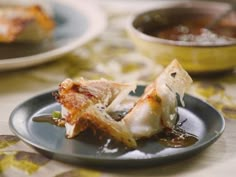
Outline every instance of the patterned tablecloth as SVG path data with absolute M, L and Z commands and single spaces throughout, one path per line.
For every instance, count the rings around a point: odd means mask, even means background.
M 141 84 L 148 83 L 159 74 L 163 67 L 155 63 L 150 59 L 143 56 L 137 52 L 127 37 L 124 28 L 127 17 L 131 12 L 124 9 L 118 12 L 110 9 L 110 6 L 102 6 L 108 15 L 108 24 L 107 28 L 102 35 L 70 54 L 50 63 L 30 68 L 12 71 L 0 72 L 0 177 L 38 176 L 59 177 L 70 177 L 81 176 L 85 177 L 116 176 L 198 176 L 202 175 L 210 177 L 225 176 L 233 176 L 236 172 L 235 164 L 236 160 L 236 71 L 209 77 L 193 77 L 194 83 L 190 89 L 189 93 L 205 100 L 211 104 L 216 108 L 224 115 L 226 122 L 226 127 L 225 131 L 218 141 L 205 150 L 193 157 L 180 161 L 160 166 L 146 168 L 132 169 L 99 169 L 88 167 L 83 167 L 66 164 L 49 159 L 38 153 L 31 148 L 10 132 L 8 125 L 8 119 L 11 112 L 18 104 L 34 95 L 57 88 L 59 82 L 68 77 L 73 78 L 84 77 L 88 79 L 92 79 L 105 78 L 118 81 L 137 81 Z

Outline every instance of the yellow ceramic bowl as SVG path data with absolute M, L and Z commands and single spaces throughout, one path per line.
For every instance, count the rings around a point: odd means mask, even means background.
M 228 41 L 221 42 L 205 43 L 171 40 L 153 36 L 149 34 L 149 31 L 163 28 L 169 25 L 178 24 L 183 20 L 187 18 L 193 21 L 197 19 L 202 18 L 206 26 L 209 23 L 220 14 L 230 8 L 230 4 L 225 3 L 215 2 L 191 1 L 193 2 L 187 2 L 171 3 L 167 5 L 137 14 L 130 19 L 128 27 L 128 33 L 138 50 L 148 57 L 156 60 L 156 62 L 165 66 L 171 62 L 175 57 L 183 65 L 186 70 L 192 73 L 218 72 L 233 69 L 236 65 L 236 39 Z M 230 25 L 230 28 L 236 32 L 236 13 L 234 10 L 220 22 L 218 28 L 222 28 L 226 25 Z

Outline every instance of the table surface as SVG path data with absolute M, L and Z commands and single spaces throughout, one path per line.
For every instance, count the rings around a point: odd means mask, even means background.
M 120 2 L 112 3 L 108 1 L 104 1 L 101 6 L 108 16 L 108 25 L 104 33 L 94 40 L 76 50 L 72 53 L 62 57 L 55 61 L 38 66 L 12 71 L 0 72 L 0 176 L 43 176 L 72 177 L 77 176 L 94 177 L 107 176 L 107 177 L 120 176 L 189 176 L 193 177 L 202 175 L 210 177 L 231 176 L 235 176 L 236 170 L 235 166 L 236 160 L 236 81 L 236 71 L 219 75 L 212 77 L 193 77 L 194 82 L 189 92 L 191 94 L 205 100 L 211 104 L 222 113 L 226 122 L 226 127 L 224 133 L 216 142 L 206 149 L 192 157 L 182 160 L 163 165 L 134 169 L 110 169 L 104 168 L 100 169 L 88 167 L 75 166 L 49 159 L 38 153 L 13 135 L 8 126 L 9 115 L 15 107 L 25 100 L 38 94 L 55 89 L 62 80 L 68 77 L 73 78 L 84 77 L 88 79 L 92 79 L 105 78 L 118 81 L 137 81 L 143 84 L 148 83 L 162 71 L 163 67 L 138 53 L 127 37 L 124 28 L 127 18 L 127 16 L 139 9 L 144 7 L 142 3 L 138 3 L 122 6 Z

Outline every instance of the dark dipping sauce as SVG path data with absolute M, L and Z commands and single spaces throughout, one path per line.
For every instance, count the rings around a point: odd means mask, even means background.
M 167 147 L 179 148 L 184 147 L 190 146 L 196 143 L 198 140 L 197 136 L 187 132 L 182 129 L 178 128 L 172 130 L 170 129 L 164 129 L 163 131 L 156 135 L 156 137 L 159 143 Z
M 211 29 L 206 29 L 207 25 L 211 22 L 212 18 L 213 17 L 202 16 L 204 17 L 196 18 L 198 17 L 182 19 L 177 22 L 179 23 L 173 22 L 168 25 L 168 24 L 161 26 L 153 25 L 153 28 L 149 28 L 148 30 L 142 30 L 142 27 L 141 30 L 142 31 L 147 34 L 152 36 L 164 39 L 176 41 L 194 42 L 201 43 L 207 43 L 220 44 L 236 40 L 236 22 L 233 24 L 226 20 L 221 23 L 220 23 L 213 28 Z
M 187 132 L 180 127 L 187 121 L 187 119 L 185 120 L 177 123 L 174 129 L 169 129 L 165 128 L 164 130 L 157 134 L 152 137 L 151 139 L 158 142 L 159 143 L 164 146 L 174 148 L 178 148 L 190 146 L 196 143 L 198 140 L 197 136 Z M 33 117 L 32 121 L 42 123 L 47 123 L 58 126 L 63 127 L 64 127 L 65 123 L 65 119 L 61 118 L 57 119 L 54 118 L 50 115 L 38 115 L 40 116 Z M 123 111 L 119 111 L 117 112 L 113 112 L 112 115 L 114 116 L 114 120 L 121 120 L 127 113 L 127 111 L 121 112 Z M 101 133 L 96 133 L 100 140 L 104 134 L 98 135 Z M 141 144 L 143 140 L 139 141 L 137 143 L 141 142 Z M 116 147 L 118 143 L 116 141 Z M 113 142 L 112 145 L 115 141 L 111 141 Z

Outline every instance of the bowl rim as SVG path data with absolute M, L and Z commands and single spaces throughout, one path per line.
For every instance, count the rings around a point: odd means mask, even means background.
M 227 47 L 236 45 L 236 39 L 232 41 L 228 41 L 224 43 L 213 43 L 211 44 L 207 43 L 203 43 L 201 44 L 198 42 L 178 41 L 166 39 L 161 38 L 152 36 L 140 31 L 133 25 L 135 20 L 141 16 L 148 13 L 159 10 L 164 9 L 170 9 L 176 7 L 197 7 L 209 5 L 212 6 L 221 6 L 219 7 L 225 6 L 229 8 L 232 4 L 227 2 L 207 1 L 192 1 L 188 0 L 186 1 L 170 2 L 162 6 L 158 6 L 147 9 L 139 12 L 130 16 L 127 21 L 127 31 L 132 34 L 133 34 L 137 37 L 148 42 L 158 42 L 158 43 L 182 47 Z

